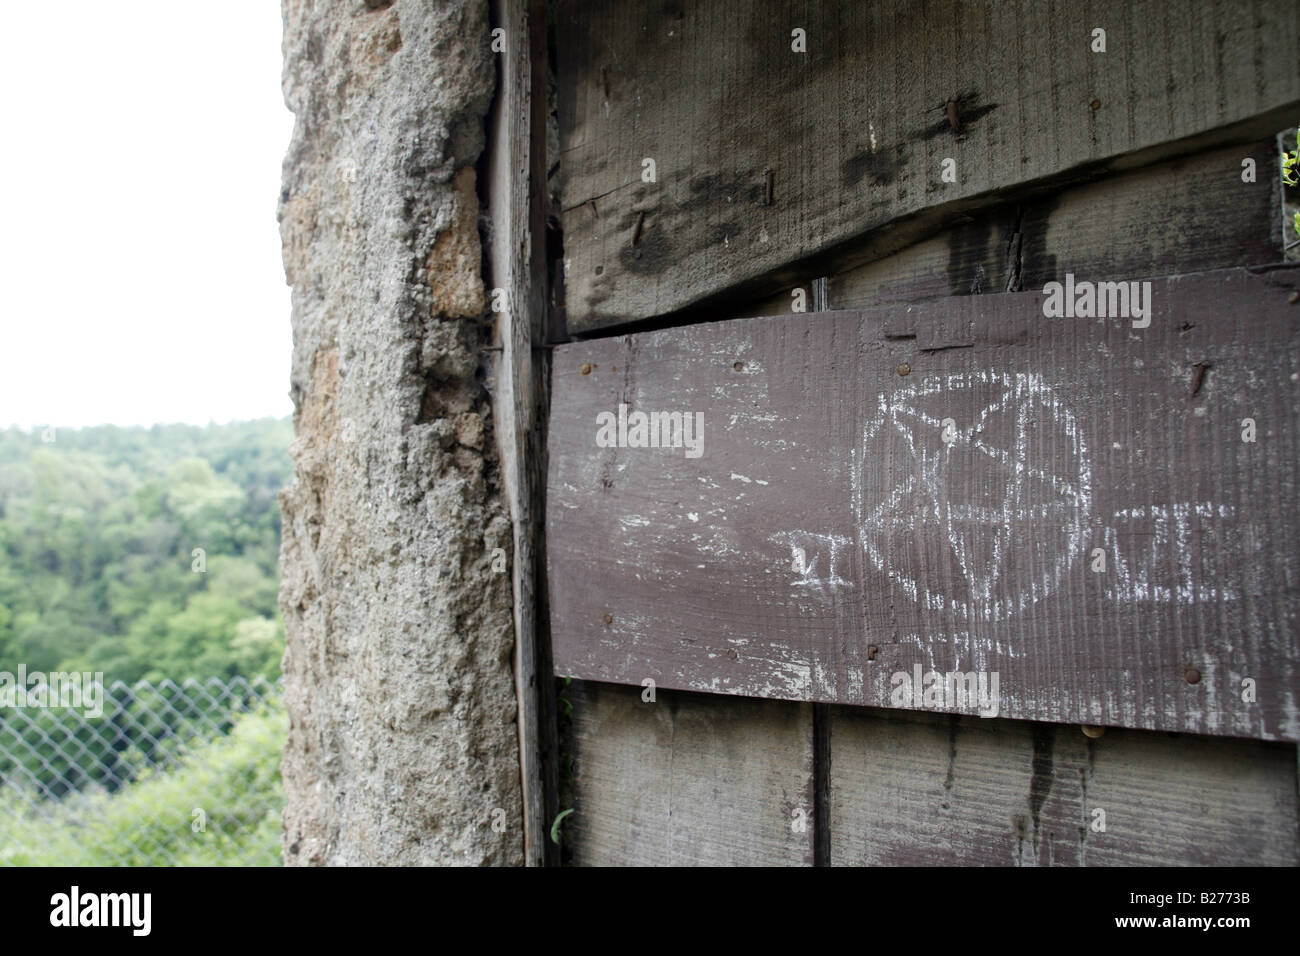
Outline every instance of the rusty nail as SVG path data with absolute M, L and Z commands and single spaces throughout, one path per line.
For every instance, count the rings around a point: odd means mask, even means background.
M 580 367 L 580 374 L 585 376 L 591 373 L 597 366 L 590 363 L 583 363 Z
M 738 361 L 733 364 L 733 370 L 739 372 L 745 367 L 745 363 L 742 361 Z
M 1209 363 L 1201 362 L 1194 365 L 1194 374 L 1191 387 L 1191 395 L 1194 396 L 1198 393 L 1202 385 L 1206 372 L 1211 366 Z
M 602 620 L 605 626 L 608 627 L 613 623 L 613 617 L 609 613 L 605 613 L 602 617 Z
M 1080 725 L 1084 735 L 1092 739 L 1096 739 L 1102 737 L 1105 732 L 1105 727 L 1090 725 Z
M 904 362 L 897 367 L 897 373 L 901 376 L 905 376 L 909 375 L 911 371 L 910 363 Z
M 1184 672 L 1185 680 L 1190 684 L 1195 684 L 1200 682 L 1201 678 L 1201 673 L 1196 667 L 1187 667 Z
M 738 655 L 737 651 L 733 648 L 728 648 L 726 652 L 728 658 L 734 661 L 738 660 Z
M 958 112 L 958 102 L 955 98 L 947 101 L 946 106 L 947 117 L 954 134 L 960 134 L 961 130 L 960 118 Z
M 638 244 L 642 231 L 645 218 L 645 212 L 641 211 L 638 215 L 632 234 L 631 243 L 634 247 Z
M 1093 99 L 1090 104 L 1089 103 L 1090 107 L 1094 112 L 1100 108 L 1101 104 L 1099 99 Z
M 764 196 L 763 205 L 770 206 L 774 203 L 774 170 L 768 169 L 765 173 Z
M 870 661 L 874 661 L 879 651 L 878 645 L 869 645 L 867 652 L 867 659 Z

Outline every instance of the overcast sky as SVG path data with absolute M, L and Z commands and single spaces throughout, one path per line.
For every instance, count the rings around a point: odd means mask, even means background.
M 0 194 L 3 204 L 0 253 L 0 427 L 224 421 L 287 414 L 290 352 L 289 298 L 283 275 L 275 214 L 280 166 L 293 122 L 280 94 L 280 14 L 277 0 L 232 0 L 219 4 L 151 0 L 118 4 L 92 0 L 10 4 L 0 36 Z

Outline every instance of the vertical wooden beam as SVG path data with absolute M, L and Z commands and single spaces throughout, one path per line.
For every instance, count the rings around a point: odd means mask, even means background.
M 505 290 L 507 307 L 497 318 L 493 398 L 496 437 L 500 451 L 504 486 L 511 512 L 514 551 L 512 569 L 516 641 L 514 659 L 523 805 L 523 839 L 527 866 L 557 862 L 546 832 L 556 803 L 554 694 L 544 603 L 543 525 L 545 473 L 545 425 L 549 361 L 544 346 L 547 318 L 545 226 L 545 145 L 547 61 L 545 0 L 493 0 L 492 24 L 505 30 L 504 51 L 498 54 L 498 90 L 489 120 L 489 146 L 485 180 L 488 212 L 492 226 L 488 257 L 492 286 Z

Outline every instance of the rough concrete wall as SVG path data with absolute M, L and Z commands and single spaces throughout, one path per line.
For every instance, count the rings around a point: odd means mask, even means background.
M 280 212 L 286 276 L 293 289 L 294 483 L 283 493 L 282 608 L 286 624 L 285 693 L 292 724 L 282 766 L 286 792 L 284 858 L 288 864 L 521 864 L 520 786 L 511 662 L 513 639 L 509 574 L 492 572 L 492 549 L 511 547 L 479 365 L 484 306 L 475 173 L 494 81 L 486 3 L 478 0 L 284 0 L 284 94 L 297 119 L 285 166 Z M 512 825 L 501 835 L 490 826 L 497 808 Z

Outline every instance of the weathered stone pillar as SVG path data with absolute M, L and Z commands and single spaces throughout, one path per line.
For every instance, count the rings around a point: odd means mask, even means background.
M 516 708 L 511 662 L 510 526 L 503 502 L 480 361 L 485 309 L 475 176 L 494 79 L 486 0 L 284 0 L 285 96 L 296 117 L 280 203 L 285 271 L 293 290 L 294 483 L 283 492 L 282 605 L 287 631 L 285 694 L 292 724 L 282 766 L 286 792 L 284 859 L 288 864 L 518 864 L 523 860 Z

